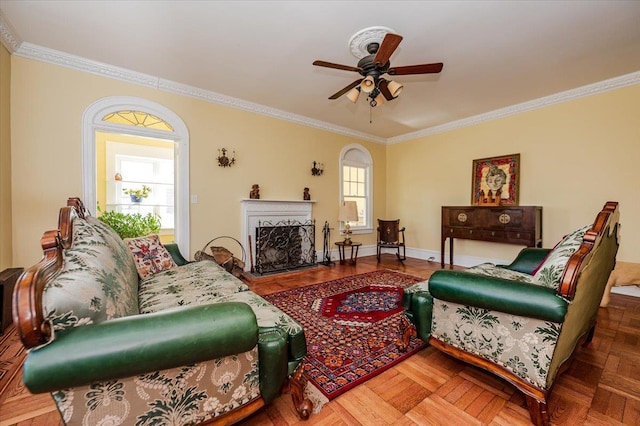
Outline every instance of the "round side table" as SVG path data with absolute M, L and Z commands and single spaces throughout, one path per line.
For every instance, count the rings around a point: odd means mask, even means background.
M 354 266 L 357 262 L 358 250 L 362 243 L 358 242 L 352 242 L 348 244 L 343 241 L 339 242 L 335 242 L 335 244 L 338 248 L 339 253 L 340 263 L 342 265 L 348 262 Z M 345 257 L 345 247 L 351 247 L 351 252 L 350 259 L 347 260 Z

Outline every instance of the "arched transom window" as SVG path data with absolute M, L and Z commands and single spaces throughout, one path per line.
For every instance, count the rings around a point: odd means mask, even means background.
M 152 114 L 142 111 L 125 110 L 109 113 L 102 118 L 102 121 L 113 123 L 142 127 L 152 129 L 168 131 L 173 132 L 174 130 L 172 126 L 162 119 Z

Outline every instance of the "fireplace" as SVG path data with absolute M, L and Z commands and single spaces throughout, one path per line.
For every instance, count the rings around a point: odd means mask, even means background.
M 256 231 L 255 258 L 255 271 L 260 274 L 290 270 L 315 265 L 316 261 L 315 242 L 315 220 L 301 222 L 294 220 L 285 220 L 274 224 L 269 221 L 263 222 L 259 221 Z
M 241 241 L 249 250 L 250 261 L 245 265 L 245 270 L 249 271 L 252 265 L 257 266 L 258 262 L 257 254 L 258 229 L 263 227 L 263 232 L 268 236 L 275 237 L 277 232 L 291 235 L 290 240 L 300 246 L 292 251 L 298 251 L 305 260 L 299 264 L 309 264 L 316 261 L 315 244 L 315 225 L 312 220 L 312 206 L 315 201 L 305 200 L 278 200 L 244 199 L 241 203 L 242 224 L 241 229 Z M 269 243 L 261 249 L 261 256 L 260 263 L 264 273 L 265 265 L 274 266 L 284 263 L 284 259 L 292 257 L 292 253 L 276 253 L 283 244 L 280 237 L 273 243 Z M 276 231 L 271 227 L 283 226 L 283 230 Z M 292 266 L 277 269 L 277 270 L 293 268 Z M 306 226 L 313 225 L 311 231 Z M 263 235 L 262 242 L 266 241 Z

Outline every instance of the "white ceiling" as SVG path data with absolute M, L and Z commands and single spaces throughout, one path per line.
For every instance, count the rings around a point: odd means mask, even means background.
M 640 1 L 202 1 L 32 1 L 0 0 L 0 35 L 16 54 L 35 57 L 48 49 L 114 66 L 203 90 L 214 98 L 220 94 L 229 104 L 290 118 L 307 124 L 360 134 L 383 143 L 450 123 L 619 77 L 634 84 L 640 81 Z M 390 27 L 405 38 L 391 58 L 392 67 L 443 61 L 445 67 L 440 75 L 395 76 L 405 87 L 399 98 L 371 110 L 363 96 L 355 105 L 344 96 L 335 101 L 327 98 L 359 77 L 358 73 L 311 66 L 316 59 L 353 66 L 359 61 L 350 51 L 349 40 L 357 31 L 372 26 Z

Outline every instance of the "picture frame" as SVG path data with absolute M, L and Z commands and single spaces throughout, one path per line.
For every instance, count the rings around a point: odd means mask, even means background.
M 472 175 L 472 186 L 471 201 L 472 205 L 518 205 L 519 197 L 520 153 L 507 155 L 473 160 Z M 501 190 L 499 199 L 495 195 L 497 189 Z

